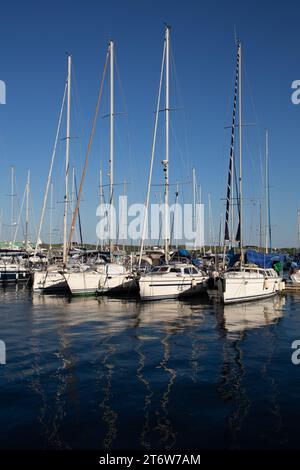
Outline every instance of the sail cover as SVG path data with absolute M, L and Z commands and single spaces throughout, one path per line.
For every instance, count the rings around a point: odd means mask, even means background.
M 254 264 L 262 268 L 272 268 L 275 262 L 279 262 L 284 263 L 284 254 L 276 253 L 267 254 L 258 252 L 254 250 L 246 250 L 245 255 L 245 263 L 250 264 Z M 240 260 L 240 253 L 229 256 L 229 260 L 228 267 L 233 267 L 236 262 Z

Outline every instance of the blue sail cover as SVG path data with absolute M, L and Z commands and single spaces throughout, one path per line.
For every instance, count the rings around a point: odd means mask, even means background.
M 254 250 L 246 250 L 245 255 L 245 262 L 249 264 L 254 264 L 262 268 L 272 268 L 275 262 L 280 262 L 283 264 L 284 260 L 284 254 L 276 253 L 266 254 L 258 252 Z M 228 262 L 228 267 L 232 267 L 240 258 L 240 254 L 231 255 L 229 263 Z
M 184 256 L 188 258 L 191 258 L 192 256 L 190 252 L 188 250 L 184 249 L 179 249 L 178 252 L 179 256 Z
M 261 253 L 254 250 L 247 250 L 245 254 L 245 259 L 246 263 L 253 264 L 254 264 L 262 268 L 272 268 L 274 260 L 273 259 L 274 255 Z
M 247 263 L 252 263 L 256 264 L 261 268 L 272 268 L 274 264 L 275 263 L 279 262 L 283 264 L 284 262 L 284 254 L 280 253 L 271 253 L 266 255 L 265 253 L 258 253 L 257 251 L 251 250 L 247 250 L 246 253 L 246 259 Z

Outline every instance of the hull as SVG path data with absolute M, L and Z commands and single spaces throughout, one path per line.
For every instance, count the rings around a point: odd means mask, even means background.
M 62 274 L 56 271 L 37 271 L 34 273 L 33 288 L 34 292 L 37 292 L 47 294 L 65 293 L 68 289 L 68 286 L 64 277 Z
M 142 276 L 139 281 L 140 296 L 142 300 L 150 300 L 173 299 L 181 298 L 199 294 L 205 292 L 205 279 L 202 277 L 192 279 L 189 277 L 179 278 L 176 276 L 161 275 L 163 276 L 150 276 Z
M 97 294 L 101 295 L 106 294 L 117 294 L 124 295 L 130 293 L 138 292 L 138 286 L 136 282 L 132 277 L 127 274 L 121 274 L 117 275 L 113 275 L 108 277 L 102 274 L 99 279 L 99 286 L 97 290 Z
M 28 282 L 30 279 L 31 275 L 30 271 L 23 268 L 21 268 L 17 266 L 2 266 L 0 269 L 0 283 L 15 283 Z
M 299 270 L 290 275 L 290 277 L 292 284 L 299 284 L 300 286 L 300 272 Z
M 99 281 L 101 274 L 96 271 L 87 271 L 83 272 L 77 272 L 65 273 L 64 277 L 70 291 L 73 296 L 80 296 L 95 295 L 99 285 Z
M 274 296 L 282 289 L 280 277 L 272 277 L 265 279 L 263 275 L 258 276 L 240 275 L 240 272 L 239 275 L 221 278 L 217 281 L 218 289 L 224 303 L 225 304 L 240 302 L 245 302 L 267 298 Z

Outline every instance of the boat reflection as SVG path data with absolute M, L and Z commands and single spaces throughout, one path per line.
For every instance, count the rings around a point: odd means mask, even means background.
M 137 308 L 138 312 L 136 327 L 136 336 L 138 343 L 136 350 L 138 357 L 137 379 L 142 383 L 145 389 L 145 394 L 143 410 L 144 414 L 144 422 L 140 436 L 140 444 L 144 449 L 159 448 L 169 450 L 175 447 L 176 443 L 177 433 L 172 422 L 169 409 L 173 390 L 177 377 L 177 372 L 174 361 L 178 352 L 176 345 L 182 333 L 190 335 L 191 355 L 189 354 L 188 362 L 192 365 L 194 376 L 197 369 L 197 356 L 195 334 L 195 325 L 204 321 L 204 313 L 197 302 L 184 302 L 164 301 L 162 302 L 140 303 Z M 147 342 L 158 341 L 161 347 L 161 354 L 155 363 L 146 355 Z M 149 362 L 156 370 L 155 379 L 156 387 L 151 385 L 152 375 L 149 370 Z M 157 390 L 157 375 L 161 375 L 159 381 L 164 385 Z M 159 350 L 156 345 L 155 350 Z
M 234 305 L 227 305 L 223 307 L 224 327 L 227 332 L 227 338 L 234 337 L 238 334 L 245 331 L 266 326 L 278 322 L 283 315 L 283 308 L 285 304 L 285 297 L 276 297 L 260 301 Z
M 276 335 L 272 326 L 279 322 L 283 316 L 285 301 L 284 296 L 257 302 L 226 306 L 216 305 L 219 332 L 222 340 L 222 362 L 217 390 L 222 400 L 227 402 L 229 409 L 227 418 L 229 431 L 227 447 L 233 449 L 243 448 L 243 433 L 245 429 L 245 421 L 252 411 L 253 403 L 251 396 L 251 382 L 248 377 L 250 372 L 258 375 L 258 380 L 262 379 L 268 388 L 269 411 L 273 422 L 273 429 L 282 430 L 282 421 L 280 411 L 278 389 L 276 382 L 270 371 L 270 366 L 275 349 Z M 255 370 L 256 358 L 246 358 L 243 347 L 249 333 L 254 333 L 257 344 L 256 356 L 260 357 L 260 365 L 259 370 Z

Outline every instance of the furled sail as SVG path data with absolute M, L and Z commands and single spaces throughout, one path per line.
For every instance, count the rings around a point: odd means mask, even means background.
M 237 52 L 237 58 L 234 91 L 233 112 L 232 116 L 231 137 L 230 150 L 229 167 L 227 187 L 226 206 L 225 224 L 225 228 L 224 241 L 230 241 L 229 226 L 230 208 L 233 177 L 233 172 L 234 150 L 236 119 L 237 96 L 238 90 L 239 69 L 240 53 L 240 47 L 238 43 Z

